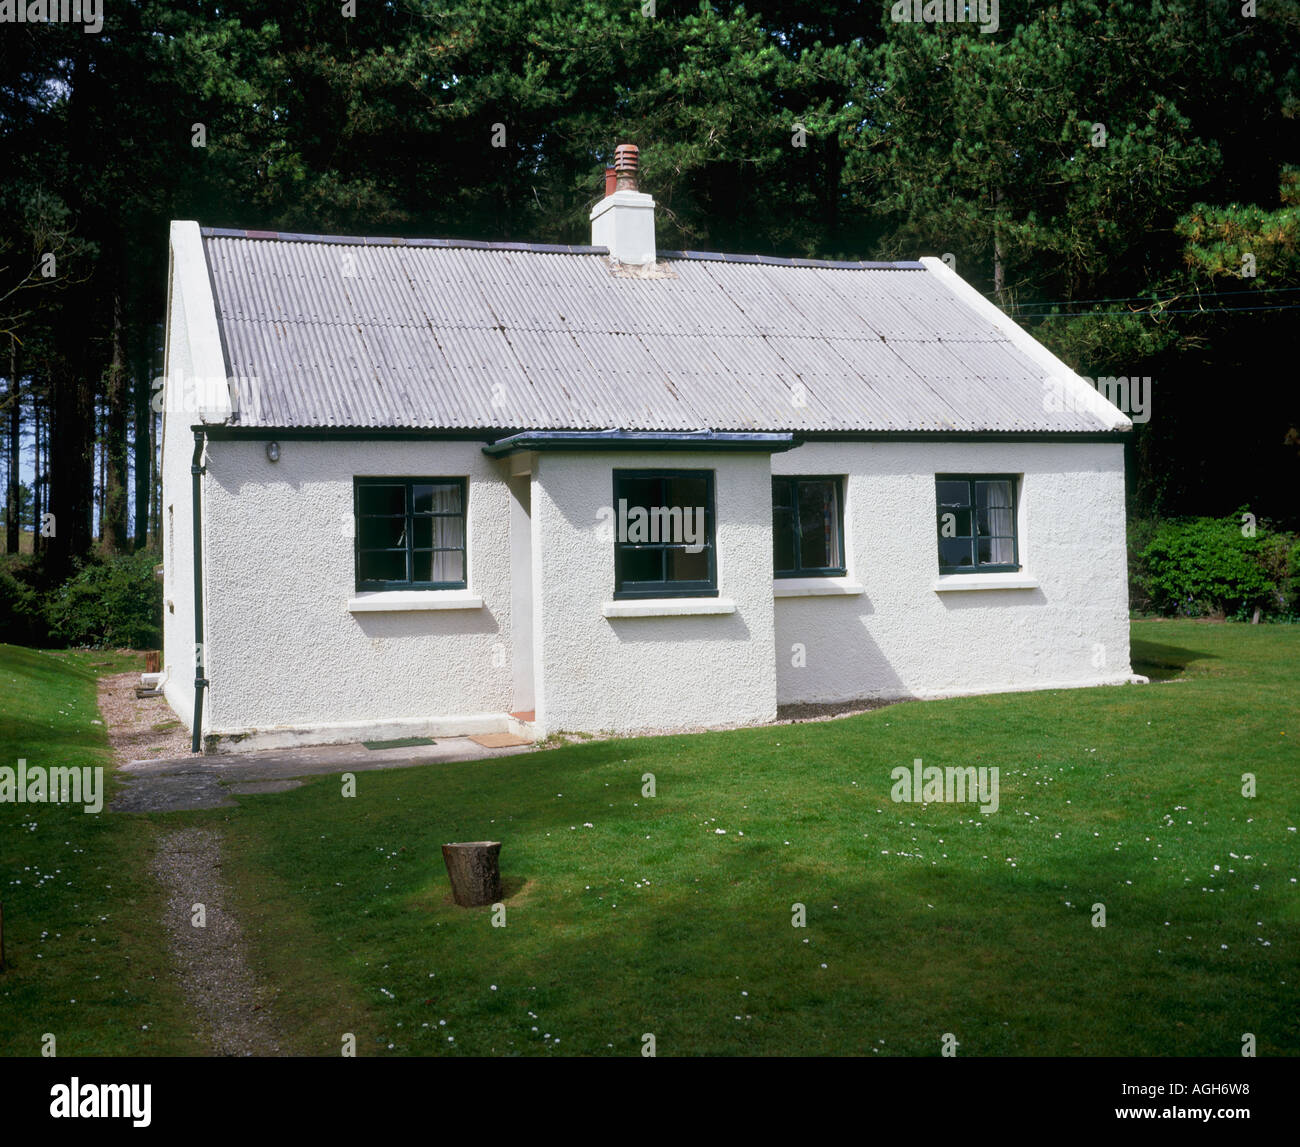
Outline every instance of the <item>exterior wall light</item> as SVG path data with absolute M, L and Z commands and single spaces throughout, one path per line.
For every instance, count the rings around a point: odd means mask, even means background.
M 278 442 L 272 441 L 266 445 L 266 455 L 269 461 L 273 463 L 278 462 L 280 455 L 280 448 Z

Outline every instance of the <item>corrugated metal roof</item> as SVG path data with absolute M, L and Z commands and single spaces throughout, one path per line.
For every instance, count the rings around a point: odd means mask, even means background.
M 835 263 L 697 252 L 661 253 L 667 277 L 615 275 L 604 248 L 288 235 L 203 229 L 229 374 L 255 380 L 256 402 L 239 409 L 230 420 L 240 426 L 457 430 L 820 431 L 1088 432 L 1106 428 L 1093 413 L 1046 410 L 1044 371 L 919 263 Z

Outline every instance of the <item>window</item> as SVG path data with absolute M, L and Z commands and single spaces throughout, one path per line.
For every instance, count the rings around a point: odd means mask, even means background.
M 644 471 L 615 469 L 614 474 L 615 539 L 615 599 L 673 596 L 717 596 L 714 533 L 714 472 L 703 470 L 670 470 Z
M 461 478 L 356 478 L 354 490 L 356 570 L 357 591 L 401 588 L 458 589 L 467 588 L 465 536 L 466 480 Z
M 939 565 L 941 573 L 1014 571 L 1020 570 L 1016 532 L 1016 494 L 1018 479 L 1012 475 L 959 475 L 941 474 L 936 476 Z
M 845 575 L 841 479 L 830 477 L 773 477 L 773 509 L 774 571 L 776 577 L 841 576 Z

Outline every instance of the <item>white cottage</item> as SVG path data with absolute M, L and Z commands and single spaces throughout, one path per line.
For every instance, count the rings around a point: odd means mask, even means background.
M 1123 443 L 1131 421 L 941 262 L 847 263 L 655 250 L 653 199 L 634 188 L 634 156 L 621 148 L 619 182 L 592 211 L 593 247 L 238 232 L 173 222 L 164 398 L 165 646 L 161 687 L 206 749 L 498 731 L 635 731 L 770 722 L 782 704 L 1119 684 L 1129 681 Z

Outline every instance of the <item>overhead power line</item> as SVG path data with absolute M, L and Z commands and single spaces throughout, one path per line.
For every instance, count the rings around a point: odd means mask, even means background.
M 1154 317 L 1170 314 L 1186 314 L 1213 315 L 1292 310 L 1300 308 L 1299 304 L 1283 304 L 1254 307 L 1210 307 L 1188 308 L 1161 308 L 1157 310 L 1133 310 L 1098 312 L 1094 311 L 1066 312 L 1053 311 L 1033 312 L 1016 311 L 1016 317 L 1031 318 L 1059 317 L 1064 318 L 1127 317 Z
M 1155 303 L 1161 300 L 1152 294 L 1137 296 L 1126 296 L 1102 298 L 1057 300 L 1018 304 L 1012 304 L 1013 308 L 1061 306 L 1088 303 L 1127 302 L 1140 302 Z M 1300 286 L 1283 288 L 1251 288 L 1240 290 L 1211 292 L 1210 297 L 1245 294 L 1271 294 L 1300 292 Z M 1164 296 L 1170 299 L 1177 299 L 1187 297 L 1186 292 L 1180 294 Z

